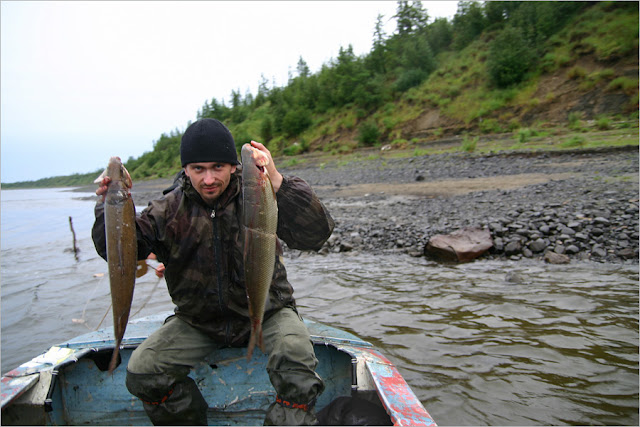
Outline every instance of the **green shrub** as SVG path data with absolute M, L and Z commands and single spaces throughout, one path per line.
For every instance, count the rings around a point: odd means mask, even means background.
M 291 145 L 283 149 L 283 153 L 288 156 L 293 156 L 304 153 L 308 150 L 308 144 L 306 144 L 303 139 L 301 142 L 295 142 Z
M 394 89 L 399 92 L 404 92 L 411 88 L 419 85 L 425 80 L 428 75 L 425 71 L 418 69 L 411 69 L 405 71 L 399 76 L 394 85 Z
M 380 136 L 380 132 L 376 123 L 372 120 L 368 120 L 360 125 L 358 139 L 360 143 L 366 146 L 371 146 L 376 144 L 379 140 Z
M 622 89 L 626 94 L 632 95 L 638 91 L 638 78 L 618 77 L 610 82 L 608 88 L 611 90 L 617 90 Z
M 479 125 L 481 131 L 486 134 L 491 133 L 499 133 L 503 132 L 503 128 L 500 125 L 497 119 L 491 118 L 489 119 L 485 119 L 480 122 Z
M 575 147 L 580 147 L 584 146 L 586 142 L 584 138 L 576 135 L 572 137 L 568 140 L 562 143 L 561 146 L 566 148 Z
M 507 126 L 507 130 L 511 132 L 521 128 L 521 123 L 515 118 L 511 118 L 513 119 L 510 119 Z
M 601 80 L 608 80 L 612 78 L 616 72 L 612 69 L 608 68 L 602 70 L 591 73 L 588 77 L 594 81 L 597 82 Z
M 523 79 L 533 62 L 534 56 L 533 50 L 529 47 L 523 34 L 519 28 L 510 27 L 506 27 L 494 40 L 490 45 L 489 56 L 487 63 L 489 74 L 494 84 L 502 88 L 518 83 Z
M 575 112 L 571 112 L 568 116 L 569 128 L 575 130 L 581 130 L 581 113 Z
M 309 127 L 312 123 L 312 117 L 310 111 L 304 108 L 296 108 L 288 111 L 284 116 L 282 124 L 282 129 L 286 136 L 291 137 L 297 136 Z
M 384 128 L 386 131 L 390 131 L 395 127 L 397 123 L 397 119 L 390 117 L 386 117 L 382 119 L 382 124 Z
M 524 128 L 519 130 L 518 135 L 518 140 L 521 144 L 526 142 L 532 137 L 538 136 L 538 132 L 534 130 L 529 128 Z
M 583 67 L 577 66 L 573 66 L 567 73 L 567 77 L 574 80 L 577 79 L 581 79 L 585 77 L 587 73 L 586 71 Z
M 405 139 L 399 138 L 401 139 L 395 139 L 391 144 L 394 148 L 399 149 L 404 149 L 408 147 L 409 146 L 409 142 Z
M 265 144 L 269 142 L 273 137 L 273 125 L 272 121 L 269 117 L 265 117 L 261 123 L 260 131 L 260 135 L 262 139 Z
M 477 137 L 471 138 L 466 135 L 465 134 L 462 144 L 461 149 L 466 152 L 470 153 L 475 151 L 477 144 L 479 138 Z
M 600 130 L 607 130 L 611 129 L 611 121 L 609 118 L 605 117 L 599 117 L 596 122 L 596 127 Z

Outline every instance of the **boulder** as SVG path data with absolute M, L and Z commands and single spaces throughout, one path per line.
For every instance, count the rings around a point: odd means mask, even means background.
M 570 258 L 566 255 L 557 253 L 552 251 L 549 251 L 545 253 L 544 258 L 546 262 L 553 264 L 566 264 L 570 262 Z
M 441 261 L 466 262 L 470 261 L 481 255 L 493 246 L 492 238 L 488 229 L 473 227 L 466 227 L 446 235 L 441 234 L 431 237 L 425 247 L 425 255 Z

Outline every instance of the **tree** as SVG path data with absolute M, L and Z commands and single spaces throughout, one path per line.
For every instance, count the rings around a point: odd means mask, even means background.
M 256 108 L 262 105 L 266 102 L 268 98 L 269 92 L 268 85 L 267 87 L 268 82 L 264 75 L 265 74 L 261 74 L 261 81 L 258 88 L 258 92 L 254 100 L 254 105 Z
M 453 38 L 452 24 L 445 18 L 437 18 L 433 23 L 428 26 L 427 31 L 427 39 L 430 45 L 433 50 L 434 54 L 445 50 L 451 45 Z
M 198 114 L 198 119 L 205 118 L 214 118 L 224 122 L 230 117 L 231 111 L 228 107 L 225 106 L 224 102 L 220 103 L 214 97 L 210 104 L 206 101 L 201 110 Z
M 404 69 L 417 69 L 425 72 L 428 74 L 432 72 L 435 67 L 435 60 L 429 43 L 425 37 L 409 37 L 402 44 L 402 52 L 401 63 Z
M 299 77 L 307 78 L 310 74 L 310 70 L 307 64 L 302 57 L 301 55 L 300 57 L 297 66 L 297 72 Z
M 284 134 L 288 137 L 293 137 L 297 136 L 310 126 L 312 123 L 312 118 L 310 112 L 303 108 L 299 107 L 297 108 L 291 108 L 284 116 L 282 125 Z
M 385 59 L 386 53 L 386 47 L 385 43 L 386 35 L 383 28 L 383 15 L 378 14 L 374 30 L 373 46 L 371 51 L 367 58 L 367 61 L 371 70 L 375 73 L 380 73 L 384 74 L 386 71 Z
M 273 137 L 273 125 L 271 120 L 269 117 L 265 117 L 261 123 L 260 134 L 264 143 L 267 144 L 270 142 Z
M 521 29 L 512 26 L 508 26 L 502 30 L 490 45 L 489 54 L 487 65 L 490 76 L 493 82 L 499 87 L 503 88 L 521 82 L 532 63 L 534 56 L 525 38 Z
M 247 114 L 244 101 L 243 100 L 239 89 L 237 91 L 232 89 L 231 98 L 231 105 L 230 118 L 232 122 L 236 123 L 240 123 L 246 119 Z
M 518 3 L 516 2 L 491 1 L 485 3 L 484 9 L 486 18 L 487 28 L 499 28 L 503 26 L 507 19 L 509 15 L 507 7 L 507 3 Z
M 486 26 L 486 20 L 483 13 L 483 8 L 478 2 L 472 1 L 462 1 L 458 3 L 458 9 L 453 19 L 454 47 L 459 50 L 463 49 L 472 41 L 481 34 Z
M 409 34 L 413 34 L 421 31 L 426 27 L 428 19 L 428 15 L 420 0 L 412 1 L 410 4 L 408 0 L 398 0 L 395 18 L 397 19 L 397 33 L 401 36 Z

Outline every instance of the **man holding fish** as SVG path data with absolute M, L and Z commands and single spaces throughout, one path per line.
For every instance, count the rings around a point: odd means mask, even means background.
M 188 126 L 182 138 L 180 152 L 183 169 L 173 188 L 161 198 L 151 202 L 136 220 L 137 259 L 145 259 L 152 251 L 164 265 L 166 282 L 176 309 L 161 328 L 148 337 L 133 353 L 127 367 L 127 388 L 140 399 L 153 424 L 207 425 L 207 404 L 194 381 L 188 376 L 189 371 L 217 348 L 249 345 L 248 359 L 256 344 L 268 355 L 267 372 L 278 396 L 266 412 L 265 425 L 303 425 L 316 423 L 313 405 L 325 386 L 315 371 L 317 362 L 309 334 L 297 311 L 292 285 L 288 282 L 277 235 L 292 249 L 319 250 L 331 234 L 334 224 L 329 213 L 306 182 L 299 178 L 280 175 L 269 151 L 264 145 L 253 141 L 242 148 L 243 166 L 239 169 L 235 144 L 232 135 L 222 123 L 214 119 L 202 119 Z M 107 260 L 103 202 L 97 202 L 93 238 L 98 253 Z M 111 180 L 104 176 L 96 193 L 105 196 Z

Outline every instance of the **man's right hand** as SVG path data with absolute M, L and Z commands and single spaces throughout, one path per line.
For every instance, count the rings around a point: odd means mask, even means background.
M 98 184 L 98 188 L 96 191 L 96 195 L 101 196 L 102 196 L 102 201 L 104 202 L 108 188 L 109 183 L 111 182 L 111 178 L 107 176 L 105 176 Z

